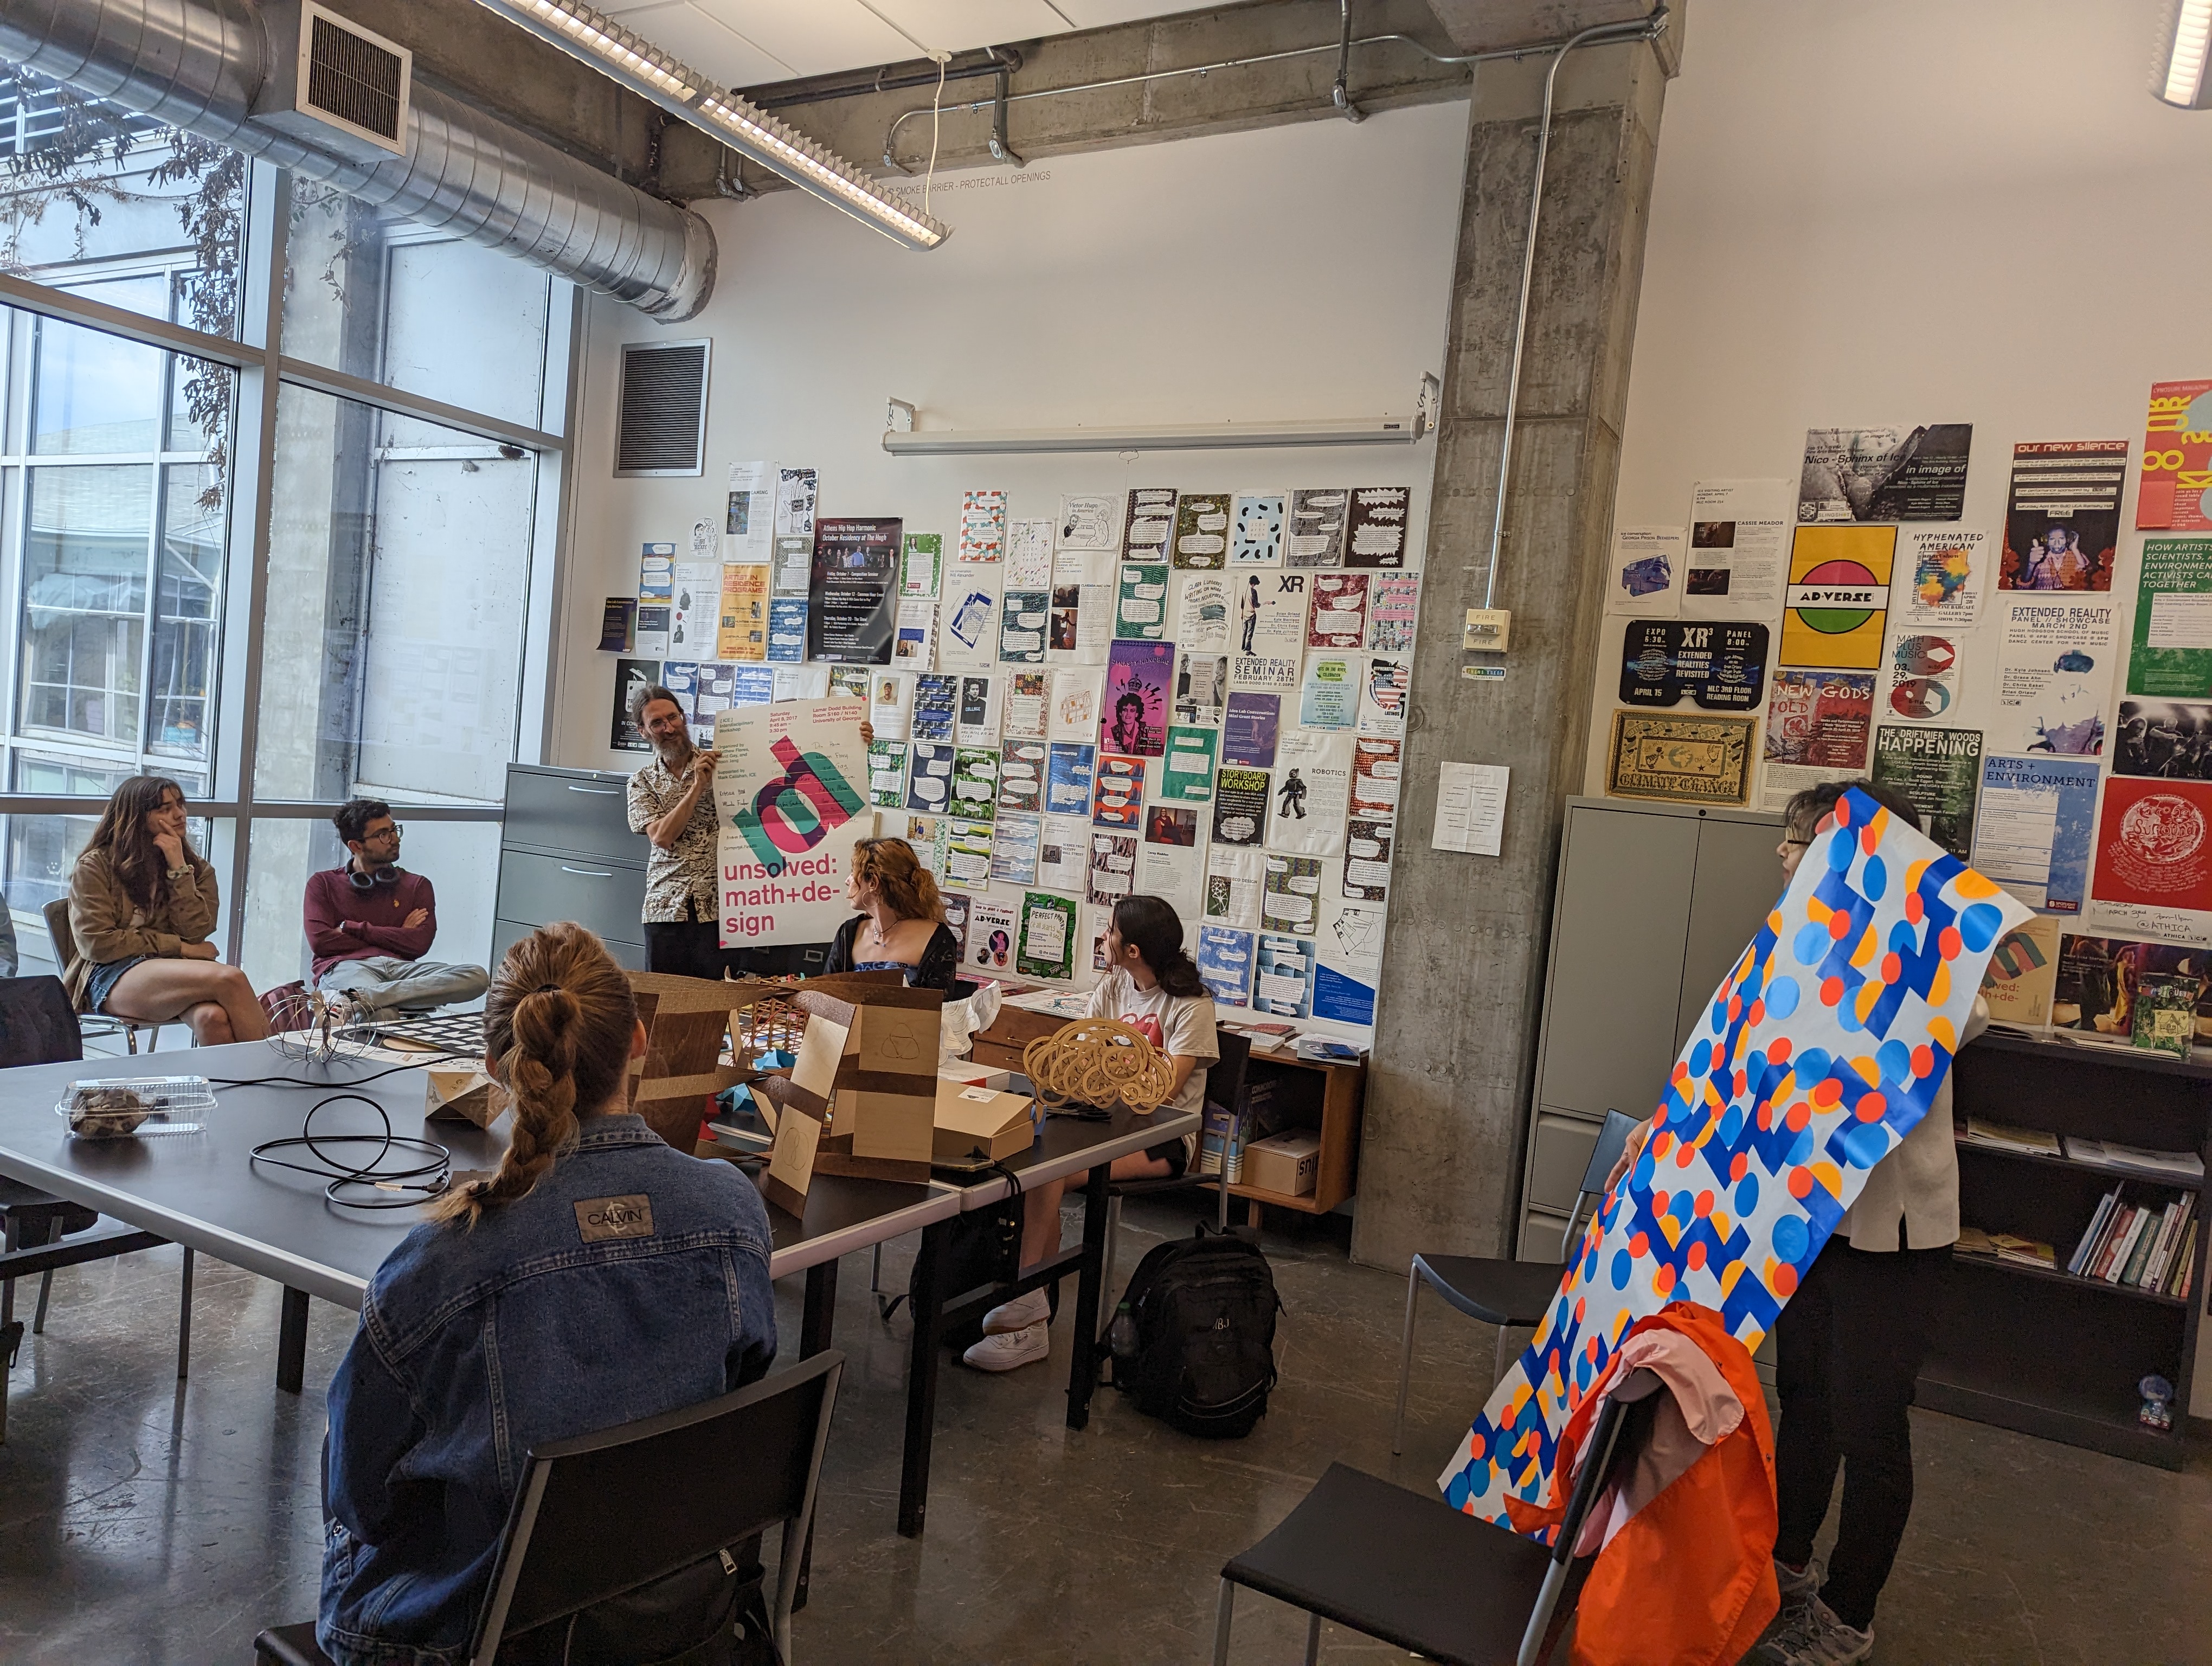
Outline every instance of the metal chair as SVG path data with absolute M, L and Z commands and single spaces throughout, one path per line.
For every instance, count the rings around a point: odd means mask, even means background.
M 1314 1666 L 1324 1619 L 1444 1666 L 1532 1666 L 1548 1658 L 1573 1608 L 1589 1560 L 1573 1554 L 1586 1517 L 1646 1441 L 1661 1381 L 1648 1370 L 1631 1372 L 1600 1410 L 1555 1542 L 1550 1547 L 1455 1510 L 1433 1494 L 1412 1492 L 1335 1463 L 1280 1525 L 1222 1568 L 1213 1660 L 1226 1666 L 1236 1589 L 1241 1585 L 1290 1603 L 1309 1614 L 1305 1661 Z
M 1638 1120 L 1610 1109 L 1592 1151 L 1562 1242 L 1562 1261 L 1555 1264 L 1493 1258 L 1416 1254 L 1410 1267 L 1392 1451 L 1400 1454 L 1408 1392 L 1418 1297 L 1424 1281 L 1435 1288 L 1453 1307 L 1474 1318 L 1498 1327 L 1496 1376 L 1502 1378 L 1507 1367 L 1507 1332 L 1540 1325 L 1557 1292 L 1566 1256 L 1571 1255 L 1586 1204 L 1603 1192 L 1606 1178 Z
M 844 1355 L 829 1349 L 744 1389 L 702 1404 L 532 1450 L 519 1482 L 466 1658 L 474 1666 L 491 1666 L 502 1642 L 643 1587 L 715 1555 L 782 1526 L 771 1631 L 781 1659 L 791 1662 L 790 1621 Z M 255 1639 L 256 1661 L 275 1666 L 331 1666 L 315 1639 L 313 1621 L 261 1631 Z
M 102 1013 L 88 1012 L 77 1014 L 81 1035 L 87 1037 L 123 1037 L 131 1055 L 138 1053 L 138 1037 L 142 1029 L 149 1031 L 147 1053 L 157 1051 L 161 1025 L 144 1025 Z M 54 952 L 58 971 L 64 971 L 76 956 L 67 897 L 56 897 L 42 905 L 41 910 Z
M 119 1229 L 60 1243 L 63 1237 L 88 1232 L 100 1219 L 95 1211 L 24 1183 L 0 1177 L 0 1444 L 6 1433 L 5 1373 L 11 1370 L 25 1330 L 13 1315 L 16 1278 L 39 1274 L 40 1283 L 30 1335 L 44 1335 L 54 1272 L 58 1268 L 164 1244 L 167 1241 L 147 1233 Z M 0 1068 L 81 1060 L 83 1055 L 76 1015 L 58 978 L 42 976 L 0 980 Z M 184 1250 L 178 1368 L 180 1379 L 188 1373 L 193 1253 Z

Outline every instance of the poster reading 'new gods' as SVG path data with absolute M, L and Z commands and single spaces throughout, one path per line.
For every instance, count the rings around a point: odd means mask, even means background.
M 714 791 L 719 815 L 720 944 L 723 948 L 825 941 L 850 914 L 845 898 L 854 842 L 876 832 L 876 814 L 867 805 L 867 751 L 860 733 L 869 710 L 866 698 L 848 697 L 732 707 L 717 714 L 714 743 L 720 756 Z

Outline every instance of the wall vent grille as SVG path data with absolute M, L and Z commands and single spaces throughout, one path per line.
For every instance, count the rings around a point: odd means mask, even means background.
M 399 149 L 402 142 L 410 69 L 408 57 L 317 10 L 311 11 L 304 71 L 306 110 Z
M 696 477 L 702 474 L 709 343 L 700 340 L 661 344 L 633 344 L 623 346 L 615 472 L 616 477 Z

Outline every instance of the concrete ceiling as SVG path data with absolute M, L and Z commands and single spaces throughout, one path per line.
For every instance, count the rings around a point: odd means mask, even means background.
M 727 86 L 743 88 L 909 61 L 937 48 L 954 52 L 1192 10 L 1192 0 L 620 0 L 611 5 L 603 7 L 634 31 Z
M 1429 8 L 1462 52 L 1487 51 L 1528 42 L 1561 39 L 1595 25 L 1632 21 L 1652 11 L 1656 0 L 1428 0 Z M 1674 10 L 1682 10 L 1681 0 L 1675 0 Z

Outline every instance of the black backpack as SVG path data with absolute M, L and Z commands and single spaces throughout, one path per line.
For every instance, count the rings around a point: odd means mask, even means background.
M 1158 1244 L 1139 1262 L 1124 1295 L 1137 1334 L 1134 1355 L 1115 1362 L 1115 1386 L 1134 1395 L 1139 1409 L 1194 1436 L 1212 1438 L 1243 1438 L 1264 1413 L 1277 1376 L 1273 1353 L 1275 1318 L 1281 1305 L 1267 1260 L 1256 1244 L 1236 1235 L 1215 1235 L 1201 1224 L 1195 1237 Z

